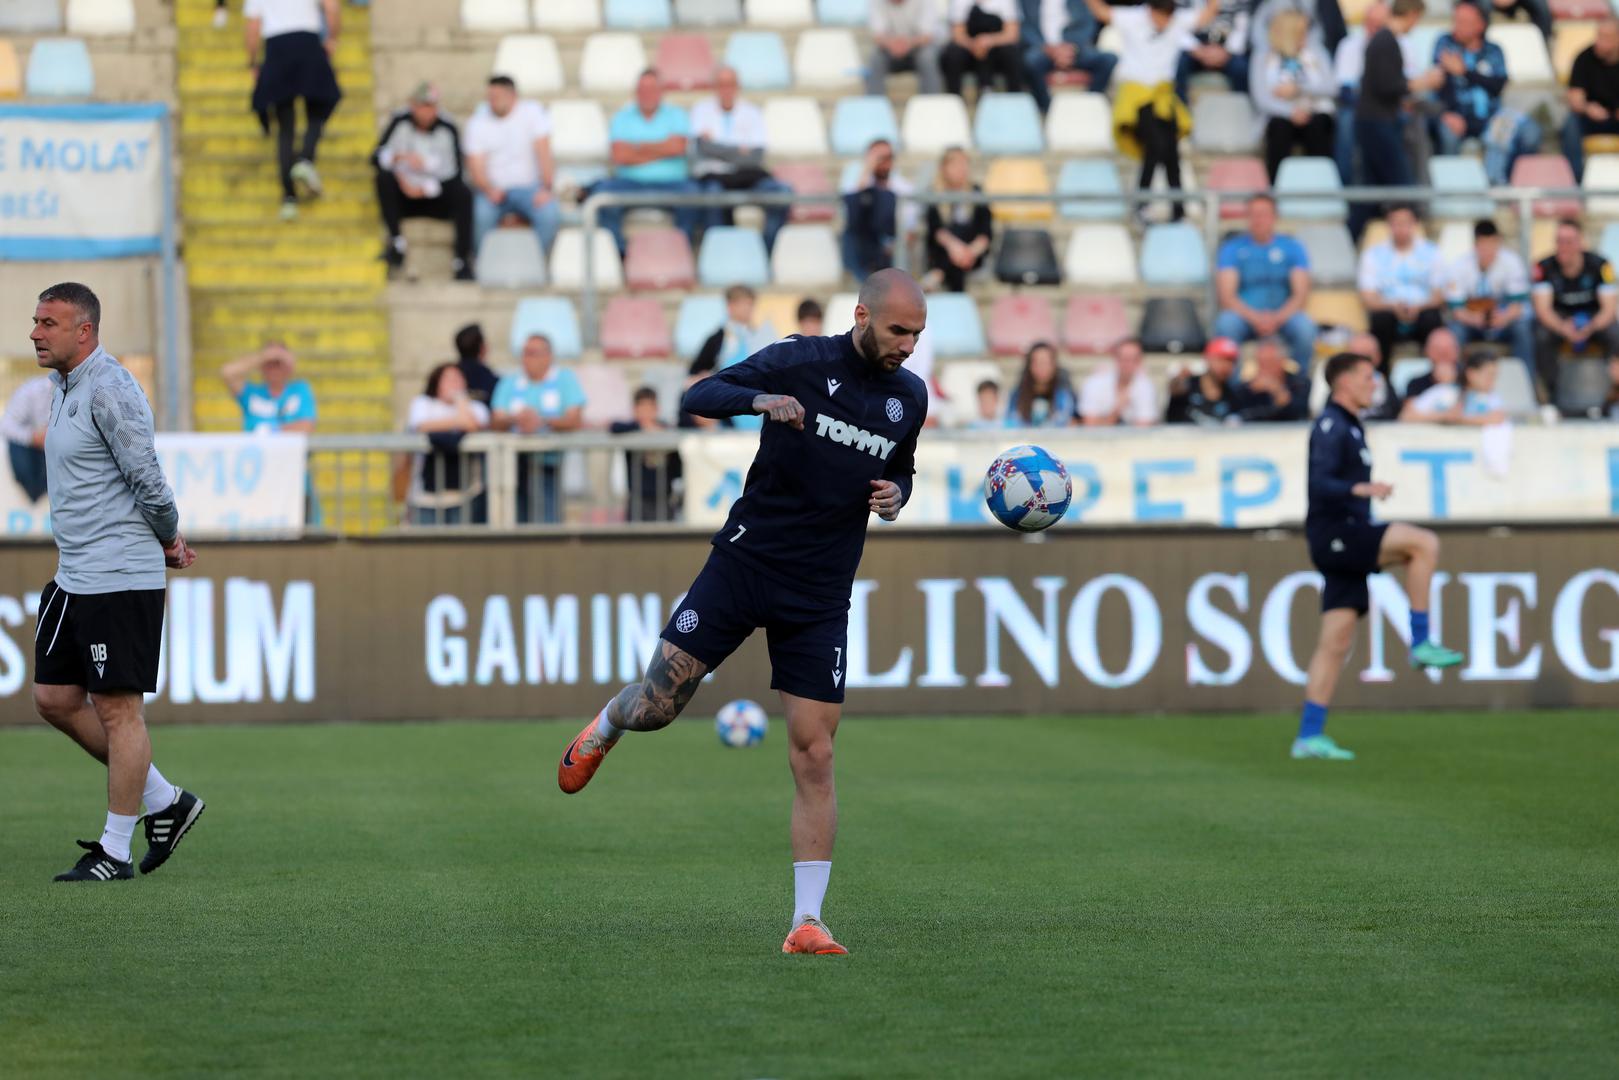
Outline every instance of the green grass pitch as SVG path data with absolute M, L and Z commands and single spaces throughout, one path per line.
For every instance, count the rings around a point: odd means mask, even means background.
M 1353 765 L 1288 761 L 1289 717 L 847 720 L 838 744 L 842 828 L 825 918 L 854 954 L 846 959 L 781 956 L 791 900 L 786 824 L 790 785 L 779 723 L 758 750 L 725 750 L 701 721 L 627 739 L 583 795 L 559 795 L 553 769 L 574 723 L 157 729 L 158 760 L 172 778 L 202 791 L 210 808 L 173 861 L 154 877 L 110 886 L 51 884 L 101 825 L 99 772 L 64 737 L 45 730 L 0 732 L 0 783 L 10 811 L 0 832 L 0 1072 L 9 1077 L 115 1075 L 674 1077 L 1455 1076 L 1614 1076 L 1619 1058 L 1619 719 L 1590 713 L 1335 716 L 1331 731 L 1362 755 Z

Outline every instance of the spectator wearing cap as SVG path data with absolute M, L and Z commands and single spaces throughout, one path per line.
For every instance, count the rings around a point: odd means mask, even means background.
M 887 95 L 886 79 L 892 71 L 914 70 L 918 79 L 919 91 L 924 94 L 938 94 L 944 89 L 940 65 L 940 39 L 944 35 L 936 0 L 868 0 L 868 27 L 873 43 L 865 75 L 866 94 L 879 97 Z
M 0 430 L 7 442 L 12 475 L 30 502 L 36 502 L 48 492 L 44 443 L 55 389 L 49 375 L 42 374 L 29 379 L 20 384 L 13 393 L 0 420 Z
M 654 69 L 640 73 L 632 100 L 614 113 L 609 130 L 613 176 L 594 187 L 594 192 L 655 196 L 661 193 L 690 194 L 699 190 L 690 177 L 688 155 L 693 128 L 686 110 L 664 100 L 662 82 Z M 600 223 L 612 234 L 621 254 L 626 248 L 622 225 L 625 206 L 604 206 L 600 212 Z M 673 210 L 676 226 L 694 239 L 698 215 L 696 207 L 678 207 Z M 657 205 L 655 197 L 645 205 Z
M 1166 419 L 1167 423 L 1187 423 L 1213 427 L 1240 423 L 1242 419 L 1238 412 L 1232 381 L 1239 353 L 1238 343 L 1228 338 L 1213 338 L 1205 349 L 1203 370 L 1199 371 L 1183 368 L 1171 380 Z
M 513 79 L 497 74 L 488 80 L 485 99 L 468 122 L 465 142 L 466 162 L 474 190 L 473 216 L 475 245 L 509 213 L 528 221 L 543 248 L 548 252 L 560 225 L 560 211 L 554 190 L 554 163 L 550 143 L 552 125 L 548 112 L 539 102 L 520 100 Z
M 1253 338 L 1280 334 L 1287 342 L 1292 358 L 1301 370 L 1308 370 L 1314 351 L 1316 327 L 1304 310 L 1310 292 L 1309 261 L 1304 248 L 1294 237 L 1276 233 L 1276 202 L 1268 195 L 1257 195 L 1248 204 L 1249 230 L 1225 240 L 1217 255 L 1216 284 L 1220 309 L 1213 326 L 1213 333 L 1241 344 Z
M 1241 383 L 1236 394 L 1237 411 L 1243 423 L 1304 421 L 1309 415 L 1309 381 L 1300 371 L 1290 370 L 1281 339 L 1274 337 L 1263 338 L 1255 345 L 1252 371 Z
M 1593 135 L 1619 135 L 1619 18 L 1609 17 L 1598 22 L 1594 43 L 1576 56 L 1571 68 L 1566 97 L 1568 116 L 1561 130 L 1562 150 L 1570 162 L 1577 179 L 1583 179 L 1585 160 L 1582 140 Z
M 1469 0 L 1454 5 L 1452 30 L 1438 38 L 1432 60 L 1445 76 L 1438 93 L 1441 112 L 1432 129 L 1439 154 L 1458 155 L 1466 139 L 1478 139 L 1483 143 L 1485 169 L 1491 185 L 1508 185 L 1513 164 L 1518 157 L 1538 150 L 1542 132 L 1536 123 L 1520 111 L 1502 106 L 1502 94 L 1508 79 L 1505 57 L 1500 46 L 1484 38 L 1487 21 L 1483 9 Z
M 296 362 L 293 353 L 281 341 L 269 341 L 259 351 L 228 362 L 220 370 L 220 376 L 242 411 L 244 432 L 253 433 L 311 433 L 315 428 L 317 413 L 314 391 L 305 380 L 294 378 Z
M 1482 219 L 1474 224 L 1474 247 L 1451 266 L 1446 287 L 1451 328 L 1463 346 L 1479 342 L 1502 342 L 1533 371 L 1534 346 L 1533 319 L 1530 311 L 1528 270 L 1517 253 L 1504 246 L 1494 220 Z
M 1041 112 L 1048 112 L 1051 101 L 1049 81 L 1053 75 L 1084 77 L 1087 90 L 1104 94 L 1119 57 L 1096 47 L 1100 28 L 1085 0 L 1020 0 L 1024 79 Z
M 1108 426 L 1121 425 L 1144 426 L 1158 423 L 1161 415 L 1156 390 L 1144 369 L 1142 348 L 1139 340 L 1128 338 L 1115 344 L 1112 350 L 1112 362 L 1101 365 L 1082 382 L 1079 396 L 1078 413 L 1084 426 Z
M 432 83 L 422 82 L 414 89 L 406 108 L 396 113 L 383 133 L 372 156 L 377 197 L 388 239 L 382 255 L 392 272 L 404 266 L 407 243 L 401 233 L 401 220 L 415 216 L 452 221 L 454 228 L 454 275 L 457 280 L 472 280 L 473 196 L 462 175 L 460 137 L 456 126 L 438 109 L 439 95 Z
M 693 171 L 703 192 L 728 192 L 791 193 L 791 187 L 773 177 L 763 164 L 766 131 L 762 111 L 755 105 L 739 98 L 738 74 L 730 67 L 720 67 L 715 75 L 715 95 L 696 104 L 691 111 L 691 128 L 695 141 Z M 767 249 L 773 249 L 776 236 L 787 217 L 791 206 L 783 203 L 764 206 L 764 239 Z M 731 207 L 715 207 L 708 211 L 707 226 L 733 224 L 733 212 Z
M 1403 341 L 1422 342 L 1444 322 L 1443 267 L 1437 246 L 1422 235 L 1414 208 L 1399 204 L 1388 211 L 1389 240 L 1368 247 L 1361 256 L 1356 285 L 1368 314 L 1371 332 L 1377 337 L 1386 364 L 1396 344 Z

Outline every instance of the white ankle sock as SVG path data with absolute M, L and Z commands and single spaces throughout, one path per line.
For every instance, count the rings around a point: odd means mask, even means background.
M 154 764 L 149 766 L 143 798 L 147 813 L 158 813 L 170 807 L 178 797 L 178 789 L 163 777 Z
M 131 860 L 130 850 L 131 838 L 139 816 L 132 815 L 119 815 L 108 811 L 104 832 L 100 841 L 101 847 L 111 857 L 123 863 Z
M 800 861 L 793 864 L 795 887 L 795 906 L 794 925 L 801 923 L 807 917 L 820 920 L 823 901 L 828 885 L 831 866 L 830 861 Z
M 608 708 L 604 707 L 596 719 L 596 731 L 603 737 L 609 740 L 614 740 L 622 733 L 621 729 L 612 724 L 608 718 Z

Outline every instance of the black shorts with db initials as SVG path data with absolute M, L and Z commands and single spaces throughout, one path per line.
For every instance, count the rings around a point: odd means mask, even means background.
M 35 680 L 36 684 L 80 686 L 92 692 L 137 691 L 156 692 L 166 589 L 120 591 L 100 594 L 71 594 L 52 581 L 41 593 L 35 638 Z
M 771 688 L 811 700 L 840 703 L 844 700 L 849 602 L 845 599 L 835 601 L 804 596 L 736 558 L 714 551 L 660 636 L 700 661 L 712 672 L 758 628 L 765 628 L 772 671 Z
M 1307 534 L 1312 562 L 1323 575 L 1322 612 L 1348 608 L 1364 615 L 1369 608 L 1368 576 L 1379 570 L 1381 544 L 1388 525 L 1363 522 L 1345 522 L 1311 529 Z

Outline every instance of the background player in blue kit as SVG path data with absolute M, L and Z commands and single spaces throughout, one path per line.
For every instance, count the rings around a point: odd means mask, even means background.
M 624 731 L 652 731 L 669 725 L 688 702 L 706 673 L 718 667 L 756 628 L 766 629 L 774 688 L 779 691 L 787 718 L 790 762 L 796 785 L 791 828 L 795 885 L 794 925 L 783 952 L 846 953 L 820 922 L 836 828 L 832 746 L 844 696 L 849 602 L 871 512 L 893 521 L 911 494 L 916 441 L 926 419 L 927 393 L 922 379 L 902 368 L 924 329 L 927 305 L 919 285 L 901 270 L 884 270 L 869 276 L 859 294 L 853 331 L 834 337 L 790 337 L 690 387 L 682 401 L 685 411 L 714 419 L 759 413 L 766 419 L 743 492 L 713 540 L 711 556 L 665 628 L 642 683 L 627 685 L 569 745 L 558 767 L 559 786 L 570 794 L 584 787 Z
M 1372 481 L 1371 456 L 1358 415 L 1372 405 L 1377 386 L 1373 361 L 1360 353 L 1339 353 L 1329 360 L 1324 374 L 1332 396 L 1310 432 L 1308 506 L 1305 529 L 1312 561 L 1323 576 L 1322 625 L 1319 643 L 1310 662 L 1300 728 L 1292 748 L 1292 757 L 1351 761 L 1355 756 L 1324 734 L 1328 706 L 1350 650 L 1359 618 L 1369 609 L 1368 575 L 1385 567 L 1405 564 L 1410 613 L 1412 667 L 1444 668 L 1462 663 L 1463 655 L 1429 639 L 1429 589 L 1439 556 L 1439 539 L 1431 530 L 1403 523 L 1376 524 L 1371 521 L 1370 501 L 1392 495 L 1392 484 Z

